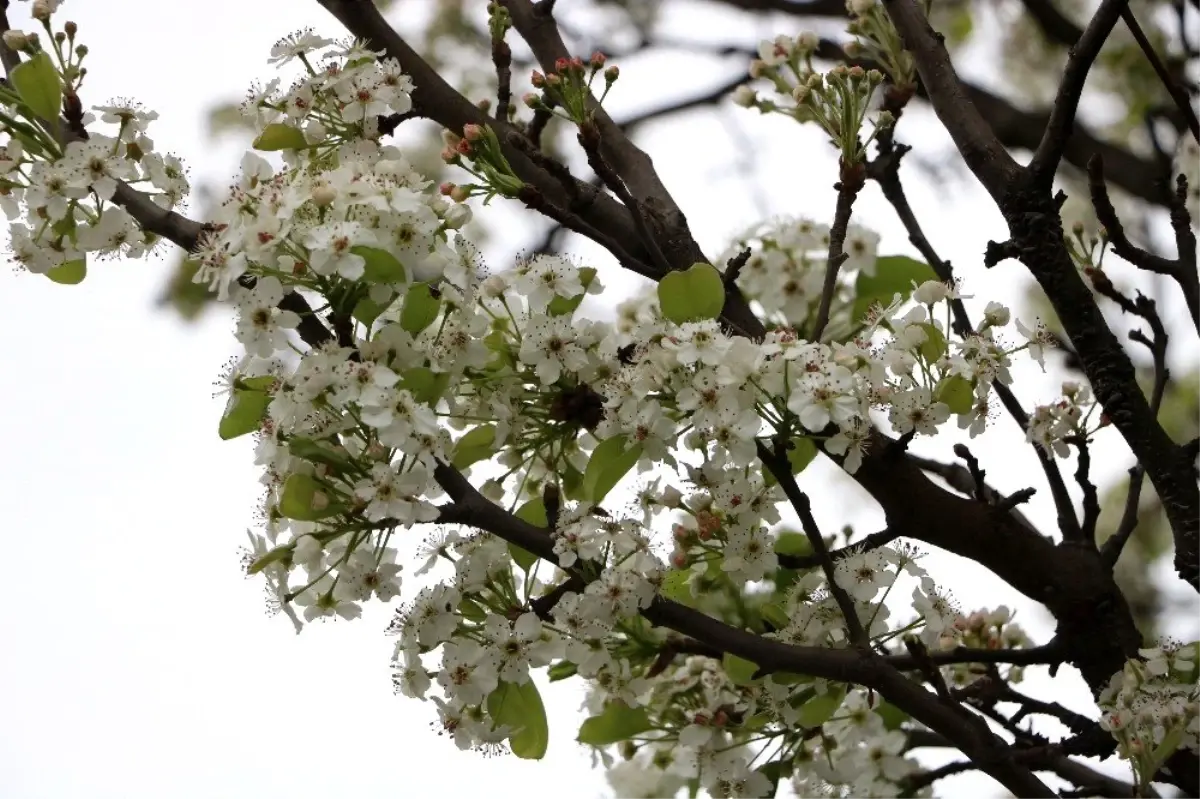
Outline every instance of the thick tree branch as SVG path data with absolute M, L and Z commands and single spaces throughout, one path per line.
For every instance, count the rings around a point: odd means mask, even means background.
M 865 657 L 861 652 L 789 645 L 739 629 L 673 601 L 658 597 L 642 614 L 655 625 L 666 627 L 722 652 L 727 652 L 751 661 L 767 672 L 785 671 L 862 685 L 877 690 L 885 699 L 941 735 L 979 764 L 980 768 L 1019 796 L 1053 797 L 1055 794 L 1027 768 L 1017 763 L 1006 745 L 988 730 L 979 728 L 877 657 Z M 555 564 L 557 560 L 547 531 L 527 523 L 485 499 L 470 484 L 462 474 L 444 463 L 435 469 L 435 478 L 454 503 L 441 509 L 440 522 L 464 524 L 484 530 Z
M 1103 0 L 1077 43 L 1071 48 L 1068 62 L 1051 110 L 1050 119 L 1028 169 L 1033 179 L 1047 187 L 1051 186 L 1067 142 L 1071 135 L 1078 106 L 1088 74 L 1100 50 L 1115 26 L 1129 0 Z
M 906 48 L 913 53 L 922 83 L 939 118 L 951 136 L 968 166 L 993 197 L 999 200 L 1021 169 L 1008 153 L 991 128 L 967 95 L 954 70 L 941 36 L 933 31 L 916 0 L 884 0 L 884 5 Z

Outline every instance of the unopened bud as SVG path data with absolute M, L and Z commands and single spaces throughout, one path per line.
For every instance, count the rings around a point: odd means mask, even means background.
M 77 24 L 73 21 L 68 21 L 64 23 L 64 30 L 68 37 L 73 39 L 76 34 L 78 29 Z
M 20 52 L 26 50 L 29 45 L 29 39 L 27 35 L 21 31 L 17 30 L 8 30 L 3 33 L 3 40 L 5 45 L 14 50 Z
M 606 59 L 605 55 L 598 51 L 597 51 L 592 54 L 589 65 L 593 71 L 599 70 L 604 66 Z
M 484 135 L 483 129 L 480 125 L 474 124 L 466 124 L 463 129 L 463 135 L 466 140 L 472 142 L 479 141 Z
M 321 185 L 314 188 L 311 195 L 313 201 L 317 206 L 322 207 L 330 205 L 337 197 L 337 191 L 329 185 Z
M 470 192 L 467 187 L 460 185 L 455 185 L 449 195 L 450 199 L 457 203 L 463 203 L 469 198 Z
M 604 73 L 604 77 L 607 83 L 614 83 L 619 77 L 619 68 L 615 65 L 607 68 Z
M 732 95 L 732 100 L 735 105 L 745 108 L 753 107 L 756 103 L 757 99 L 757 93 L 753 88 L 747 85 L 743 85 L 736 88 Z
M 40 21 L 48 21 L 52 14 L 52 8 L 48 0 L 34 0 L 31 11 L 31 16 Z
M 522 100 L 525 106 L 531 109 L 536 109 L 542 105 L 542 102 L 540 98 L 537 94 L 531 92 L 523 95 Z

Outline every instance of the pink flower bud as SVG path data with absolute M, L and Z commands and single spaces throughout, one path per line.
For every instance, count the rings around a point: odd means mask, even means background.
M 474 124 L 466 124 L 463 129 L 463 135 L 466 140 L 470 142 L 474 142 L 480 140 L 484 135 L 483 129 L 480 125 Z
M 544 87 L 546 80 L 545 76 L 541 72 L 534 70 L 531 77 L 531 85 L 536 88 L 540 88 Z
M 565 58 L 558 58 L 555 63 L 555 72 L 560 73 L 565 73 L 570 67 L 571 63 L 569 59 Z
M 592 54 L 590 61 L 590 66 L 592 70 L 599 70 L 604 66 L 606 59 L 603 53 L 597 51 Z

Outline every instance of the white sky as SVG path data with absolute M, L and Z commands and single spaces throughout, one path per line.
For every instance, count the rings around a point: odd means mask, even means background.
M 390 613 L 379 607 L 357 623 L 313 626 L 297 637 L 286 620 L 264 616 L 259 583 L 243 579 L 236 559 L 259 494 L 249 438 L 222 443 L 215 432 L 223 401 L 211 399 L 211 383 L 235 347 L 228 315 L 216 311 L 194 326 L 153 307 L 168 261 L 94 262 L 84 285 L 70 287 L 6 270 L 0 273 L 0 317 L 6 321 L 10 343 L 0 355 L 6 389 L 0 436 L 10 454 L 0 467 L 0 506 L 6 510 L 0 665 L 0 797 L 289 797 L 485 791 L 492 797 L 602 794 L 606 783 L 574 740 L 579 719 L 577 691 L 559 686 L 545 692 L 553 738 L 546 763 L 464 754 L 430 730 L 434 706 L 392 695 L 388 665 L 392 642 L 381 634 Z M 250 79 L 273 76 L 264 59 L 275 38 L 307 24 L 332 37 L 343 33 L 314 3 L 283 0 L 184 2 L 69 0 L 64 10 L 91 49 L 85 104 L 101 104 L 115 96 L 132 96 L 163 115 L 150 131 L 158 145 L 185 158 L 196 181 L 232 175 L 239 148 L 206 142 L 206 112 L 214 103 L 240 96 Z M 750 196 L 736 185 L 738 166 L 712 166 L 707 153 L 741 146 L 717 117 L 696 115 L 647 131 L 646 146 L 710 256 L 760 214 Z M 934 187 L 909 175 L 910 198 L 944 256 L 953 260 L 977 297 L 1018 300 L 1027 276 L 1015 262 L 986 273 L 978 261 L 987 238 L 1003 238 L 1002 220 L 970 179 Z M 833 207 L 834 164 L 816 131 L 738 111 L 757 149 L 770 210 L 827 219 Z M 936 569 L 967 609 L 1004 603 L 1021 608 L 1023 622 L 1040 642 L 1051 632 L 1046 617 L 975 566 L 947 556 Z M 805 473 L 823 530 L 852 521 L 875 530 L 879 512 L 858 510 L 864 496 L 826 466 Z M 1035 461 L 1006 420 L 976 450 L 1001 491 L 1021 488 Z M 884 252 L 909 252 L 905 236 L 873 186 L 859 199 L 854 218 L 884 233 Z M 943 144 L 923 113 L 912 113 L 899 136 L 936 155 Z M 1099 450 L 1097 470 L 1110 479 L 1130 464 L 1114 434 Z M 636 65 L 625 65 L 612 104 L 616 111 L 638 108 Z M 1033 371 L 1019 393 L 1028 402 L 1048 400 L 1056 385 Z M 526 231 L 494 240 L 493 254 L 510 253 L 535 237 Z M 617 272 L 601 273 L 618 295 L 642 288 Z M 1056 698 L 1089 711 L 1087 693 L 1076 686 Z M 999 795 L 1000 787 L 986 780 L 945 783 Z M 1052 520 L 1044 490 L 1030 506 L 1037 519 Z M 27 3 L 9 8 L 13 26 L 24 27 Z M 931 450 L 949 458 L 948 441 Z

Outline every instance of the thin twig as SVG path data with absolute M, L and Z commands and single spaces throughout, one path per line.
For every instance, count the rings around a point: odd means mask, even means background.
M 859 164 L 848 165 L 843 162 L 840 168 L 840 179 L 834 188 L 838 191 L 834 221 L 830 231 L 830 241 L 823 288 L 814 327 L 808 338 L 813 341 L 819 341 L 829 321 L 833 298 L 836 292 L 839 269 L 848 256 L 843 250 L 854 202 L 865 182 L 866 174 L 865 165 Z
M 1200 143 L 1200 122 L 1185 91 L 1171 77 L 1161 59 L 1156 52 L 1128 6 L 1121 10 L 1121 16 L 1161 82 L 1171 96 L 1185 120 L 1194 138 Z

